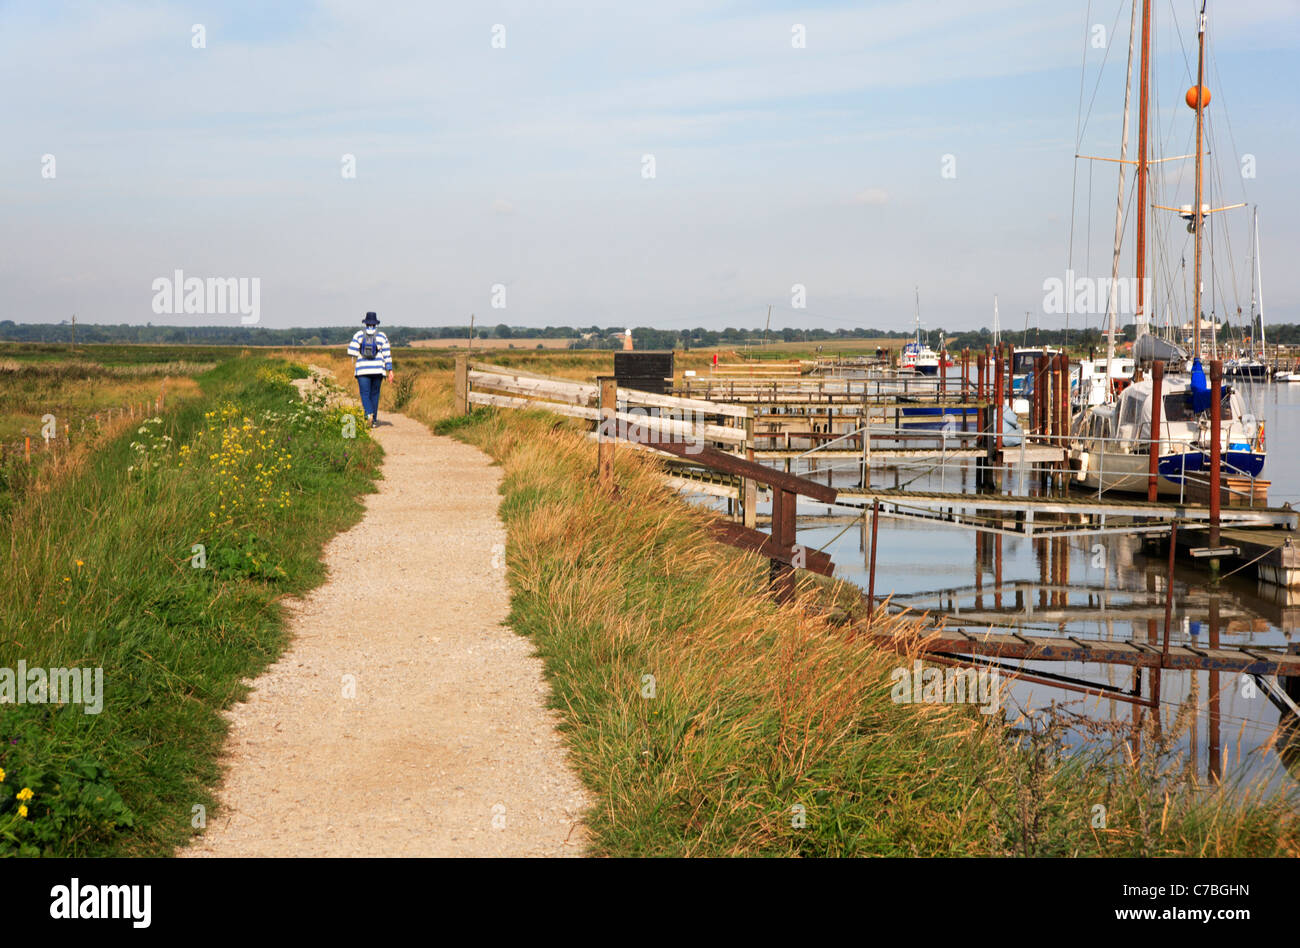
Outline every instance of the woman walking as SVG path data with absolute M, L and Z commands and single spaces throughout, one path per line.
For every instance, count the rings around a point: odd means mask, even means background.
M 363 411 L 372 428 L 377 425 L 377 413 L 382 382 L 386 374 L 390 381 L 394 378 L 389 341 L 385 334 L 377 330 L 379 320 L 375 312 L 366 312 L 363 322 L 365 328 L 355 333 L 348 347 L 348 355 L 354 358 L 354 373 L 357 379 Z

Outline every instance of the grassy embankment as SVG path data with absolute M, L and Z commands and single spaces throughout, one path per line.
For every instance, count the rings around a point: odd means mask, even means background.
M 1298 855 L 1300 845 L 1297 799 L 1239 786 L 1206 789 L 1168 752 L 1191 717 L 1162 734 L 1144 733 L 1145 753 L 1135 762 L 1120 753 L 1062 755 L 1057 732 L 981 714 L 971 706 L 901 704 L 891 700 L 891 671 L 912 661 L 847 635 L 842 612 L 817 606 L 857 598 L 850 588 L 807 587 L 802 604 L 778 608 L 764 594 L 765 562 L 710 542 L 700 528 L 701 513 L 664 491 L 650 459 L 620 451 L 617 498 L 601 495 L 594 482 L 594 448 L 571 422 L 538 413 L 477 411 L 467 419 L 450 419 L 449 375 L 442 368 L 425 371 L 406 410 L 439 428 L 480 446 L 504 466 L 502 515 L 507 524 L 513 629 L 532 638 L 546 663 L 576 767 L 597 801 L 589 817 L 595 853 L 611 855 Z
M 196 378 L 195 393 L 180 393 L 156 419 L 146 419 L 102 444 L 45 489 L 26 494 L 0 529 L 7 581 L 0 593 L 0 668 L 103 668 L 102 711 L 89 715 L 89 705 L 42 703 L 0 705 L 0 854 L 166 854 L 190 835 L 199 805 L 210 810 L 225 726 L 219 712 L 245 694 L 243 683 L 276 658 L 286 642 L 279 597 L 302 592 L 321 581 L 320 548 L 328 537 L 360 518 L 359 495 L 371 489 L 380 450 L 359 424 L 351 438 L 343 410 L 302 403 L 290 383 L 291 367 L 281 360 L 238 357 Z M 32 795 L 23 814 L 17 794 L 26 787 Z
M 240 349 L 192 348 L 172 346 L 77 346 L 45 344 L 0 344 L 0 402 L 5 406 L 0 418 L 0 517 L 5 517 L 24 493 L 60 479 L 69 469 L 77 467 L 97 445 L 132 426 L 148 407 L 165 396 L 164 401 L 196 394 L 199 388 L 192 377 L 212 368 L 218 362 L 237 356 Z M 30 437 L 30 457 L 23 441 Z

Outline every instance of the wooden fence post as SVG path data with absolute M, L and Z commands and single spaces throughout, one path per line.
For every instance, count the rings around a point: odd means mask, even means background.
M 612 376 L 599 376 L 599 407 L 600 419 L 597 430 L 598 454 L 598 481 L 602 490 L 611 491 L 614 487 L 614 453 L 617 428 L 617 379 Z
M 454 407 L 456 413 L 461 415 L 468 414 L 470 410 L 469 398 L 468 361 L 467 355 L 456 355 L 455 360 L 455 383 L 454 396 L 455 400 Z

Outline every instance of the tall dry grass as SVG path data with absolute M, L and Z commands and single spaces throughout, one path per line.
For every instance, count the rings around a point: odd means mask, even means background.
M 617 454 L 618 495 L 606 496 L 596 487 L 594 448 L 573 424 L 544 414 L 484 411 L 440 426 L 480 446 L 504 465 L 502 515 L 507 525 L 512 628 L 532 638 L 547 667 L 576 767 L 598 802 L 589 816 L 596 852 L 614 855 L 1296 855 L 1300 847 L 1296 797 L 1249 786 L 1199 787 L 1166 755 L 1172 736 L 1147 734 L 1147 753 L 1134 761 L 1102 750 L 1065 755 L 1060 730 L 980 714 L 970 706 L 893 702 L 890 673 L 915 657 L 876 647 L 851 633 L 828 603 L 847 592 L 804 582 L 797 602 L 780 607 L 765 594 L 766 561 L 711 542 L 701 525 L 705 515 L 664 490 L 654 461 L 626 450 Z M 918 621 L 882 618 L 912 643 L 927 630 Z

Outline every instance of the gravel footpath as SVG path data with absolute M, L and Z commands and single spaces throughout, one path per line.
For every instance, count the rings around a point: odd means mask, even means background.
M 281 659 L 254 682 L 250 699 L 231 710 L 220 808 L 183 856 L 555 856 L 583 854 L 585 791 L 566 763 L 565 749 L 545 704 L 549 690 L 530 642 L 503 625 L 509 607 L 504 562 L 505 529 L 497 517 L 500 472 L 478 448 L 432 434 L 421 424 L 390 412 L 374 432 L 386 451 L 378 493 L 365 497 L 366 513 L 360 524 L 332 539 L 324 550 L 330 580 L 290 606 L 291 643 Z

